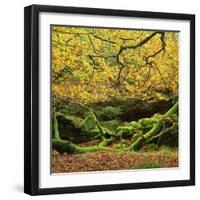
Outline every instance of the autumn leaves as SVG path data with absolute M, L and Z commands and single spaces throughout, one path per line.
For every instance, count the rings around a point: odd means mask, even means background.
M 159 99 L 168 98 L 168 96 L 159 91 L 167 89 L 175 95 L 177 94 L 178 80 L 178 33 L 170 32 L 143 31 L 137 30 L 129 30 L 113 29 L 68 27 L 52 26 L 52 81 L 53 79 L 52 89 L 53 93 L 63 96 L 74 102 L 78 102 L 86 104 L 96 102 L 110 101 L 113 97 L 120 99 L 136 98 L 143 99 Z

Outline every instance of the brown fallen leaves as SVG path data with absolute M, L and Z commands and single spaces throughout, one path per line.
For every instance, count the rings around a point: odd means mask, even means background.
M 53 149 L 52 158 L 52 164 L 51 169 L 52 173 L 80 172 L 95 171 L 118 170 L 132 169 L 141 164 L 146 163 L 157 163 L 159 166 L 161 168 L 178 167 L 178 154 L 177 150 L 170 150 L 167 152 L 160 151 L 156 152 L 137 152 L 139 153 L 131 152 L 127 152 L 105 151 L 101 151 L 89 153 L 81 154 L 71 154 L 65 153 L 61 155 Z

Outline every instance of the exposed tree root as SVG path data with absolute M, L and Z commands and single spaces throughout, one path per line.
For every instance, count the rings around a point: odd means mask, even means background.
M 100 145 L 88 147 L 81 147 L 67 140 L 64 140 L 60 138 L 60 136 L 58 128 L 58 124 L 56 116 L 56 115 L 54 112 L 53 119 L 53 132 L 52 145 L 53 149 L 57 150 L 60 153 L 68 152 L 69 153 L 84 153 L 97 151 L 102 150 L 109 150 L 111 149 L 104 147 L 106 146 L 111 143 L 111 142 L 115 140 L 115 139 L 116 138 L 112 137 L 108 139 L 103 136 L 103 132 L 101 132 L 100 136 L 101 136 L 102 140 L 103 141 L 98 144 Z M 103 131 L 100 125 L 100 123 L 98 126 L 100 130 L 101 131 Z M 96 120 L 96 117 L 95 118 Z
M 53 134 L 52 145 L 54 149 L 61 153 L 65 152 L 72 153 L 82 153 L 98 151 L 103 150 L 110 150 L 110 148 L 106 147 L 117 139 L 121 140 L 120 141 L 120 149 L 124 149 L 130 151 L 136 151 L 140 149 L 144 145 L 164 136 L 164 135 L 168 134 L 174 130 L 178 128 L 178 123 L 172 120 L 171 115 L 176 114 L 178 110 L 178 102 L 163 115 L 155 115 L 151 118 L 146 118 L 142 119 L 137 122 L 131 122 L 129 126 L 123 126 L 118 128 L 119 132 L 115 134 L 110 131 L 101 125 L 94 114 L 91 109 L 87 108 L 90 111 L 91 115 L 83 121 L 82 126 L 85 130 L 89 131 L 88 127 L 89 127 L 88 123 L 92 124 L 92 129 L 96 128 L 98 130 L 98 134 L 93 136 L 101 140 L 99 144 L 94 146 L 85 147 L 81 147 L 73 143 L 68 140 L 63 140 L 60 136 L 58 128 L 58 124 L 56 114 L 54 114 L 53 119 Z M 126 143 L 125 148 L 123 144 L 125 141 L 122 137 L 132 137 L 131 144 Z
M 131 151 L 136 151 L 140 149 L 146 141 L 151 140 L 151 139 L 156 137 L 157 133 L 158 135 L 160 131 L 161 131 L 163 122 L 165 118 L 166 117 L 167 117 L 172 114 L 175 114 L 177 112 L 178 108 L 178 102 L 176 102 L 176 104 L 164 115 L 159 119 L 153 127 L 153 128 L 149 130 L 146 134 L 142 135 L 141 135 L 135 140 L 134 140 L 128 149 Z M 161 134 L 164 134 L 168 132 L 170 130 L 166 130 L 166 131 L 161 132 Z
M 81 147 L 67 140 L 57 139 L 52 139 L 52 141 L 53 149 L 57 150 L 60 153 L 65 153 L 63 152 L 72 153 L 84 153 L 97 151 L 102 150 L 110 150 L 110 149 L 103 146 L 97 146 L 85 147 Z

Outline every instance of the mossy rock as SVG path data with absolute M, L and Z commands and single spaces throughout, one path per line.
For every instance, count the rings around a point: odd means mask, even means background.
M 57 117 L 59 133 L 60 133 L 60 137 L 63 139 L 68 139 L 72 137 L 79 137 L 81 135 L 81 131 L 80 127 L 81 119 L 74 116 L 66 115 L 64 115 L 58 114 Z

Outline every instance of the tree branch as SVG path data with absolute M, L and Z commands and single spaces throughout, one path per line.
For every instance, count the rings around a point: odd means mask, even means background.
M 145 56 L 145 61 L 148 66 L 149 64 L 149 67 L 153 67 L 152 62 L 149 61 L 149 59 L 156 56 L 163 51 L 165 51 L 166 44 L 164 40 L 164 37 L 165 33 L 163 32 L 155 32 L 153 33 L 147 37 L 136 44 L 134 45 L 125 46 L 121 46 L 120 50 L 118 51 L 117 58 L 118 63 L 122 66 L 120 67 L 117 79 L 117 85 L 121 84 L 120 83 L 121 75 L 122 71 L 125 67 L 125 66 L 120 60 L 120 56 L 124 50 L 131 49 L 135 49 L 144 45 L 156 35 L 159 34 L 162 36 L 160 38 L 162 43 L 162 47 L 154 53 L 146 57 Z M 163 80 L 162 75 L 159 69 L 156 66 L 156 68 L 160 75 Z M 145 82 L 147 81 L 146 79 Z

